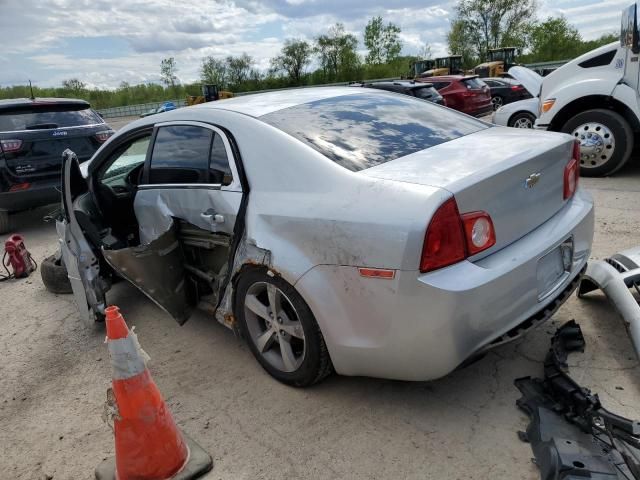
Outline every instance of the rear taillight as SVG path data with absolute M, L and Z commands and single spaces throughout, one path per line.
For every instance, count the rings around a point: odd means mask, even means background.
M 523 90 L 523 87 L 520 85 L 513 85 L 509 88 L 513 91 L 518 91 Z
M 495 236 L 495 232 L 491 218 L 486 212 L 480 211 L 463 214 L 462 217 L 467 245 L 467 252 L 469 256 L 473 255 L 489 248 L 494 245 L 496 241 Z
M 104 131 L 96 133 L 94 137 L 98 142 L 103 143 L 115 133 L 109 129 L 108 131 Z
M 564 176 L 563 199 L 566 200 L 572 197 L 576 192 L 579 182 L 579 173 L 580 145 L 579 141 L 575 141 L 572 152 L 572 158 L 565 167 L 564 172 Z
M 468 257 L 487 249 L 494 245 L 496 241 L 494 228 L 490 216 L 485 212 L 473 212 L 460 215 L 455 198 L 451 198 L 441 205 L 434 215 L 426 231 L 419 270 L 424 273 L 448 266 L 463 260 Z
M 15 184 L 10 187 L 9 191 L 12 192 L 19 191 L 23 191 L 29 189 L 31 185 L 27 182 L 23 183 L 17 184 Z
M 16 139 L 10 139 L 8 140 L 0 140 L 0 147 L 4 153 L 16 152 L 20 150 L 22 146 L 22 140 Z

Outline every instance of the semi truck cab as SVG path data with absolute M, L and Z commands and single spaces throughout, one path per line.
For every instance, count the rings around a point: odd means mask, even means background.
M 540 92 L 539 116 L 535 128 L 568 133 L 581 142 L 580 171 L 582 176 L 605 176 L 613 174 L 625 165 L 630 159 L 636 137 L 640 131 L 639 70 L 640 39 L 637 20 L 637 4 L 623 10 L 620 41 L 603 46 L 579 57 L 559 68 L 543 79 Z

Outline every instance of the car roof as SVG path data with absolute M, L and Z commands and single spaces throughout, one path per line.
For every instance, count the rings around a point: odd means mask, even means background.
M 475 75 L 442 75 L 444 76 L 440 76 L 424 77 L 431 81 L 448 81 L 461 80 L 469 78 L 476 78 L 479 76 Z
M 400 86 L 410 88 L 421 88 L 431 86 L 429 82 L 420 82 L 413 80 L 399 80 L 395 81 L 388 81 L 366 82 L 362 84 L 369 86 Z
M 382 90 L 367 88 L 343 86 L 345 87 L 314 87 L 274 91 L 262 93 L 250 94 L 201 104 L 188 108 L 201 109 L 222 109 L 245 114 L 254 117 L 260 117 L 276 111 L 339 96 L 353 95 L 365 93 L 370 94 L 389 94 Z
M 34 99 L 28 98 L 21 98 L 0 100 L 0 110 L 7 109 L 14 109 L 17 107 L 28 107 L 34 105 L 49 105 L 53 104 L 58 105 L 90 106 L 89 102 L 80 99 L 62 98 L 53 98 L 39 97 Z

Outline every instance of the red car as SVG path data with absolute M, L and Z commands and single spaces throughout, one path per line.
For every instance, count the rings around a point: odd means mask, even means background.
M 493 109 L 490 90 L 488 86 L 476 76 L 449 75 L 447 76 L 440 76 L 428 77 L 428 82 L 432 84 L 444 98 L 446 102 L 446 106 L 470 115 L 478 117 L 491 113 Z

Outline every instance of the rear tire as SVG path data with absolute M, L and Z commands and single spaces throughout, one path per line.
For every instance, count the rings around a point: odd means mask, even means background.
M 491 98 L 494 112 L 495 111 L 497 110 L 504 105 L 504 101 L 502 97 L 498 95 L 496 95 Z
M 536 118 L 533 114 L 526 112 L 520 112 L 513 115 L 509 120 L 508 125 L 509 127 L 525 129 L 533 129 L 535 122 Z
M 306 387 L 320 382 L 334 370 L 320 329 L 309 307 L 294 287 L 280 277 L 268 274 L 266 269 L 250 269 L 241 273 L 236 286 L 235 310 L 239 328 L 254 356 L 260 364 L 272 377 L 285 384 L 298 387 Z M 273 303 L 277 305 L 274 316 Z
M 569 134 L 581 141 L 580 175 L 587 177 L 595 177 L 611 175 L 623 167 L 630 158 L 634 144 L 634 137 L 630 125 L 621 115 L 614 111 L 603 109 L 593 109 L 577 114 L 566 122 L 561 131 Z
M 71 284 L 67 275 L 67 270 L 61 258 L 56 260 L 56 255 L 52 255 L 43 260 L 40 266 L 41 278 L 46 289 L 51 292 L 57 294 L 67 294 L 72 293 L 72 289 Z
M 8 211 L 4 210 L 0 210 L 0 234 L 8 233 L 11 229 L 11 218 Z

